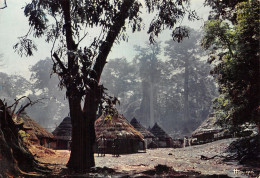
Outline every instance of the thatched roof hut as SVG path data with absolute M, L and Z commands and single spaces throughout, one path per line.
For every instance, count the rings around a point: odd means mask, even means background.
M 99 118 L 96 120 L 95 125 L 96 137 L 99 138 L 100 136 L 104 136 L 107 139 L 116 139 L 117 137 L 120 139 L 132 139 L 143 140 L 144 136 L 131 125 L 123 115 L 119 114 L 118 115 L 114 115 L 111 119 L 105 119 L 103 115 Z
M 155 125 L 151 128 L 150 132 L 154 134 L 156 137 L 161 138 L 170 138 L 170 137 L 156 122 Z
M 35 138 L 35 137 L 40 138 L 54 138 L 53 134 L 47 131 L 43 128 L 35 121 L 28 116 L 29 115 L 25 115 L 22 117 L 24 121 L 24 128 L 28 130 L 28 132 L 31 136 Z
M 145 142 L 143 146 L 146 148 L 144 149 L 149 148 L 154 148 L 158 147 L 156 143 L 158 139 L 159 138 L 157 138 L 149 131 L 143 126 L 142 126 L 140 122 L 138 122 L 136 118 L 133 118 L 130 123 L 131 123 L 131 125 L 143 135 L 145 140 L 144 140 Z M 142 147 L 142 145 L 139 146 Z
M 224 130 L 220 127 L 215 125 L 216 121 L 216 116 L 215 118 L 214 114 L 212 114 L 203 122 L 202 123 L 192 134 L 193 139 L 194 138 L 197 138 L 199 142 L 205 142 L 210 141 L 214 139 L 214 134 L 218 133 Z
M 65 117 L 58 127 L 52 132 L 55 138 L 61 140 L 71 140 L 72 131 L 71 118 L 69 117 Z
M 143 126 L 140 124 L 140 121 L 139 123 L 135 117 L 130 121 L 130 124 L 144 136 L 144 138 L 155 138 L 155 136 Z
M 173 141 L 171 137 L 156 123 L 155 124 L 150 130 L 150 132 L 156 136 L 159 140 L 158 141 L 158 146 L 161 147 L 172 147 L 173 145 Z
M 111 153 L 113 152 L 112 147 L 114 146 L 112 146 L 115 140 L 119 140 L 120 144 L 118 150 L 120 154 L 125 153 L 131 153 L 138 152 L 140 142 L 143 142 L 144 136 L 138 131 L 125 119 L 123 115 L 119 114 L 114 116 L 110 118 L 112 119 L 106 119 L 103 115 L 95 121 L 95 127 L 96 135 L 97 139 L 101 137 L 103 135 L 106 140 L 106 144 L 107 150 L 106 148 L 106 153 Z
M 69 149 L 71 140 L 72 138 L 72 129 L 71 118 L 69 117 L 65 117 L 58 127 L 52 132 L 54 136 L 54 137 L 57 141 L 57 149 Z
M 42 145 L 46 147 L 49 147 L 49 144 L 51 140 L 53 140 L 54 137 L 52 133 L 49 132 L 43 128 L 38 123 L 28 116 L 26 112 L 22 112 L 19 116 L 14 116 L 14 119 L 16 122 L 23 123 L 23 130 L 25 130 L 29 135 L 29 140 L 30 140 L 34 143 Z

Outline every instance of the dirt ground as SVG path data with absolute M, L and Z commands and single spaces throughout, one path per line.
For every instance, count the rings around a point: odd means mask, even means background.
M 126 175 L 135 175 L 136 178 L 138 174 L 144 171 L 153 169 L 158 164 L 166 165 L 173 168 L 176 171 L 183 171 L 181 172 L 193 171 L 201 173 L 203 175 L 226 175 L 230 177 L 257 177 L 260 169 L 241 166 L 236 162 L 223 162 L 223 158 L 217 156 L 213 159 L 207 160 L 202 160 L 201 155 L 208 157 L 212 157 L 216 155 L 226 156 L 225 150 L 230 143 L 235 140 L 231 138 L 201 145 L 194 146 L 183 148 L 176 148 L 178 149 L 169 148 L 149 149 L 144 153 L 140 153 L 124 155 L 120 155 L 119 157 L 115 157 L 109 154 L 104 157 L 99 157 L 95 154 L 96 167 L 106 167 L 114 169 L 116 172 L 120 172 Z M 58 174 L 62 169 L 66 167 L 66 163 L 68 162 L 70 151 L 66 150 L 55 150 L 54 153 L 47 151 L 46 150 L 46 154 L 40 153 L 35 153 L 38 160 L 44 163 L 48 163 L 49 167 L 54 170 L 53 174 Z

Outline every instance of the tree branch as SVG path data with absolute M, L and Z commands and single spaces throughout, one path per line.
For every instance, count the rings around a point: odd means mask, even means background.
M 60 68 L 61 68 L 63 73 L 67 73 L 67 69 L 66 68 L 63 64 L 59 57 L 58 56 L 56 52 L 53 54 L 53 56 L 58 63 Z
M 62 10 L 63 10 L 64 20 L 63 30 L 65 34 L 66 39 L 67 49 L 69 51 L 76 51 L 77 47 L 74 40 L 73 39 L 73 32 L 71 24 L 71 14 L 70 10 L 71 4 L 70 0 L 63 0 L 61 4 Z M 70 57 L 70 55 L 68 55 L 68 69 L 69 71 L 72 70 L 73 66 L 73 58 L 75 57 Z
M 12 111 L 12 116 L 14 114 L 14 110 L 15 111 L 18 104 L 20 100 L 26 97 L 27 96 L 23 96 L 18 99 L 14 99 L 15 101 L 11 106 L 7 107 L 8 108 L 6 109 L 11 108 L 15 105 L 14 109 Z
M 77 44 L 78 46 L 79 44 L 88 34 L 89 33 L 84 33 L 84 36 L 80 39 L 79 40 Z
M 118 14 L 116 14 L 115 21 L 114 19 L 113 25 L 110 29 L 108 33 L 106 38 L 100 47 L 100 52 L 97 58 L 94 66 L 94 70 L 96 73 L 96 77 L 94 76 L 90 76 L 96 79 L 99 82 L 104 66 L 105 66 L 107 57 L 112 47 L 114 42 L 116 39 L 122 28 L 125 24 L 125 20 L 128 18 L 129 14 L 129 10 L 133 4 L 134 2 L 134 0 L 124 0 L 122 4 Z
M 4 0 L 4 5 L 5 6 L 1 7 L 0 8 L 1 9 L 7 8 L 7 5 L 6 0 Z
M 31 101 L 29 97 L 25 97 L 29 100 L 29 102 L 18 110 L 16 114 L 18 115 L 24 111 L 28 106 L 31 106 L 37 103 L 41 100 L 45 98 L 42 98 L 35 101 Z
M 54 20 L 55 18 L 56 26 L 55 34 L 56 32 L 55 37 L 54 42 L 53 42 L 51 51 L 51 55 L 52 57 L 54 47 L 57 39 L 58 37 L 58 35 L 59 27 L 57 18 L 56 18 L 54 14 L 53 16 Z M 51 56 L 52 60 L 53 60 L 53 59 Z M 63 15 L 62 16 L 63 18 Z
M 29 101 L 27 104 L 19 109 L 16 114 L 18 114 L 18 115 L 23 111 L 29 106 L 31 105 L 31 106 L 37 103 L 41 100 L 45 99 L 46 98 L 41 98 L 35 101 L 32 101 L 29 97 L 25 96 L 20 97 L 19 99 L 15 99 L 15 104 L 14 102 L 11 106 L 7 107 L 7 109 L 9 108 L 13 108 L 11 107 L 15 106 L 13 110 L 12 111 L 12 115 L 13 115 L 20 100 L 25 99 L 23 98 L 27 98 Z

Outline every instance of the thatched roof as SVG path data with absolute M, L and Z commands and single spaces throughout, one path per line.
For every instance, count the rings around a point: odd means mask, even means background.
M 111 119 L 105 119 L 103 115 L 95 121 L 95 125 L 96 137 L 99 138 L 100 136 L 104 136 L 107 139 L 116 139 L 117 137 L 120 139 L 132 139 L 143 140 L 144 136 L 138 131 L 125 119 L 123 115 L 119 114 L 118 115 L 114 115 Z
M 133 118 L 130 122 L 131 125 L 145 137 L 143 138 L 155 138 L 155 136 L 143 126 L 138 122 L 136 118 Z
M 155 135 L 153 136 L 155 136 L 161 139 L 166 138 L 171 138 L 156 122 L 155 124 L 150 130 L 151 133 Z
M 65 117 L 58 127 L 52 132 L 55 138 L 55 139 L 64 140 L 71 140 L 72 131 L 71 118 L 69 117 Z
M 19 122 L 23 122 L 23 127 L 30 136 L 29 139 L 36 140 L 40 139 L 41 138 L 52 138 L 54 137 L 53 134 L 47 131 L 43 128 L 35 121 L 28 116 L 25 112 L 24 112 L 19 115 L 19 119 L 22 119 L 22 121 L 20 120 Z
M 195 137 L 203 134 L 210 133 L 217 133 L 222 131 L 223 129 L 220 127 L 215 125 L 216 121 L 216 117 L 215 116 L 211 114 L 207 119 L 203 122 L 202 123 L 192 134 L 192 137 Z

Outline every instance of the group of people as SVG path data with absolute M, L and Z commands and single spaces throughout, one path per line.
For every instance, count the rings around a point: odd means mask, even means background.
M 192 144 L 192 140 L 191 136 L 190 138 L 186 136 L 185 135 L 183 142 L 183 147 L 185 148 L 187 146 L 191 146 Z
M 101 157 L 105 156 L 105 154 L 107 151 L 107 141 L 106 139 L 103 135 L 101 136 L 97 139 L 97 141 L 98 151 L 97 149 L 98 156 L 100 155 Z M 113 156 L 118 157 L 119 157 L 120 142 L 120 138 L 119 140 L 118 135 L 114 140 L 113 138 L 112 147 L 112 152 Z

